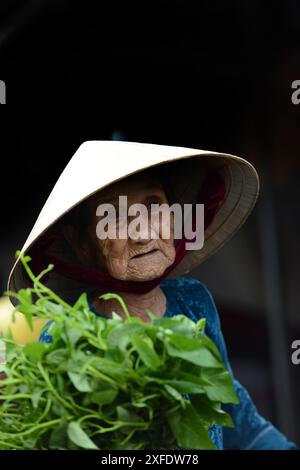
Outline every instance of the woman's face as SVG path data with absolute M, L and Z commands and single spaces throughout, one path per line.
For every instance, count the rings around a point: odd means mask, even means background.
M 162 216 L 155 220 L 159 221 L 154 224 L 150 214 L 151 204 L 169 204 L 164 190 L 160 183 L 154 175 L 139 175 L 132 176 L 123 181 L 114 184 L 98 193 L 90 199 L 88 204 L 91 216 L 91 220 L 89 228 L 89 243 L 84 246 L 80 253 L 81 261 L 88 265 L 95 266 L 117 279 L 124 280 L 138 281 L 151 280 L 160 276 L 174 262 L 175 256 L 174 233 L 174 220 L 172 212 L 167 220 L 168 220 L 168 238 L 163 237 L 162 229 L 163 225 Z M 119 200 L 120 195 L 127 196 L 127 210 L 132 204 L 141 203 L 148 209 L 146 219 L 144 214 L 143 224 L 139 225 L 138 233 L 129 230 L 125 239 L 119 237 L 102 239 L 97 236 L 97 228 L 105 215 L 101 216 L 96 215 L 97 207 L 104 202 L 112 204 L 116 210 L 117 218 L 113 219 L 117 229 L 126 222 L 128 227 L 138 214 L 124 218 L 118 218 Z

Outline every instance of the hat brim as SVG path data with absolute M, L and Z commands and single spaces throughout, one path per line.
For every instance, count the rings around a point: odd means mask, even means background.
M 193 202 L 208 169 L 217 169 L 225 180 L 227 189 L 226 196 L 215 216 L 213 221 L 205 231 L 204 246 L 199 250 L 190 250 L 177 267 L 168 276 L 175 277 L 188 273 L 215 253 L 238 231 L 252 211 L 259 193 L 259 179 L 255 168 L 245 159 L 229 154 L 206 151 L 181 147 L 175 147 L 129 142 L 93 141 L 82 144 L 65 169 L 53 189 L 22 249 L 21 253 L 27 253 L 41 237 L 55 228 L 55 224 L 80 203 L 102 189 L 133 174 L 162 165 L 170 169 L 170 185 L 173 189 L 174 199 L 181 203 Z M 89 290 L 85 284 L 65 278 L 53 272 L 47 285 L 64 299 L 71 302 L 75 300 L 81 292 Z M 24 274 L 21 268 L 20 258 L 18 258 L 11 271 L 8 281 L 8 290 L 16 291 L 25 286 Z M 74 255 L 67 243 L 59 242 L 51 248 L 51 253 L 75 262 Z

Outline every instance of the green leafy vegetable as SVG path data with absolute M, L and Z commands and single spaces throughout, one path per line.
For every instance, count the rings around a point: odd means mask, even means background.
M 52 336 L 52 343 L 29 343 L 24 346 L 14 341 L 11 333 L 2 339 L 6 344 L 5 356 L 6 362 L 0 366 L 0 373 L 4 371 L 6 378 L 0 382 L 0 449 L 174 449 L 180 446 L 186 449 L 213 449 L 214 445 L 209 436 L 209 428 L 213 425 L 234 426 L 230 417 L 220 408 L 223 403 L 238 402 L 230 376 L 215 345 L 205 333 L 205 319 L 200 319 L 197 324 L 184 315 L 158 318 L 148 309 L 149 323 L 135 316 L 131 316 L 122 298 L 112 292 L 101 297 L 107 299 L 114 298 L 119 301 L 126 315 L 125 321 L 114 312 L 111 319 L 99 317 L 89 310 L 86 293 L 82 294 L 74 305 L 70 305 L 41 283 L 42 274 L 51 270 L 52 266 L 35 278 L 29 266 L 30 257 L 21 255 L 22 263 L 33 283 L 33 287 L 10 293 L 20 301 L 16 309 L 24 314 L 29 326 L 36 317 L 52 320 L 47 332 Z

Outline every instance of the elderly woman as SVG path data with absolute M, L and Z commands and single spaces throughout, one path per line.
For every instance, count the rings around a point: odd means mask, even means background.
M 245 388 L 235 379 L 229 363 L 216 305 L 207 287 L 198 280 L 186 275 L 192 269 L 219 249 L 239 228 L 252 210 L 258 194 L 258 177 L 252 165 L 244 159 L 230 155 L 184 148 L 124 142 L 86 142 L 81 146 L 62 174 L 47 201 L 23 249 L 32 255 L 32 268 L 38 273 L 51 261 L 56 267 L 43 281 L 68 301 L 75 300 L 81 292 L 87 291 L 91 310 L 98 316 L 111 316 L 112 310 L 124 316 L 121 306 L 114 300 L 98 299 L 102 292 L 117 292 L 122 296 L 131 313 L 149 322 L 148 308 L 158 317 L 184 314 L 196 322 L 202 317 L 206 317 L 206 332 L 216 344 L 232 377 L 239 400 L 238 404 L 224 406 L 224 410 L 231 415 L 235 424 L 234 429 L 214 425 L 210 430 L 210 435 L 218 449 L 292 449 L 296 446 L 259 414 Z M 151 209 L 156 205 L 165 204 L 170 207 L 175 203 L 181 208 L 191 207 L 189 215 L 194 231 L 201 221 L 197 219 L 197 204 L 204 204 L 204 245 L 195 249 L 187 249 L 188 238 L 185 231 L 181 238 L 175 238 L 175 214 L 169 211 L 169 219 L 158 218 L 154 224 Z M 135 217 L 129 210 L 124 212 L 118 197 L 122 195 L 129 208 L 141 203 L 146 209 L 146 224 L 140 223 L 139 229 L 131 232 L 128 228 Z M 10 276 L 9 288 L 15 290 L 26 284 L 26 276 L 17 260 Z M 51 337 L 45 327 L 39 341 L 51 342 Z M 103 209 L 103 204 L 108 204 L 114 209 L 110 218 Z M 169 237 L 162 236 L 165 223 L 169 224 Z M 116 236 L 103 236 L 107 225 Z M 120 237 L 120 228 L 125 227 L 126 237 Z M 182 225 L 187 220 L 183 217 Z

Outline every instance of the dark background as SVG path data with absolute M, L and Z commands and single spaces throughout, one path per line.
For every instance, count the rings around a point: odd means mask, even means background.
M 296 0 L 271 2 L 257 1 L 157 1 L 147 2 L 44 1 L 1 0 L 0 9 L 0 79 L 6 82 L 7 104 L 0 106 L 1 217 L 0 286 L 3 293 L 16 249 L 21 248 L 40 210 L 62 170 L 82 142 L 91 139 L 117 139 L 200 148 L 240 155 L 254 164 L 261 178 L 261 193 L 257 205 L 244 226 L 228 244 L 191 274 L 206 283 L 215 298 L 235 375 L 248 389 L 261 413 L 300 445 L 300 414 L 297 400 L 300 392 L 300 367 L 291 363 L 291 342 L 300 338 L 299 290 L 300 264 L 299 234 L 300 168 L 299 161 L 300 107 L 291 103 L 292 82 L 300 78 L 300 3 Z

